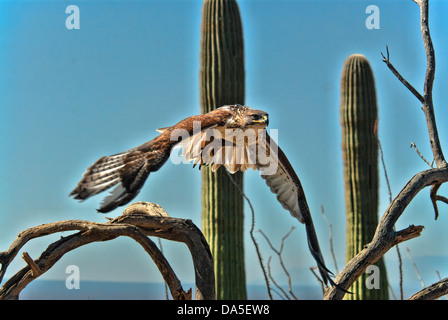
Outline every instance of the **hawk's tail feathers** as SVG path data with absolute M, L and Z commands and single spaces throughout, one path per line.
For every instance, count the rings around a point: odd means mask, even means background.
M 311 219 L 305 223 L 306 227 L 307 236 L 308 244 L 310 251 L 317 264 L 320 274 L 325 285 L 328 283 L 333 286 L 334 286 L 340 290 L 344 291 L 346 293 L 352 293 L 344 289 L 334 282 L 332 278 L 333 274 L 330 270 L 326 267 L 325 262 L 320 249 L 316 233 Z M 308 214 L 307 217 L 311 217 Z

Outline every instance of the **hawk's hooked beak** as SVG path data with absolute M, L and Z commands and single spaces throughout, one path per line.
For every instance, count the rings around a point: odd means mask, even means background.
M 268 125 L 269 121 L 268 115 L 266 114 L 264 115 L 258 119 L 253 119 L 252 121 L 256 123 L 260 123 Z

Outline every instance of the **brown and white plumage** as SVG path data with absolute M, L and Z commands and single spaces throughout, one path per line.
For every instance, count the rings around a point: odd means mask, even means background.
M 267 133 L 265 129 L 269 121 L 267 112 L 252 109 L 246 106 L 234 105 L 218 108 L 206 114 L 189 117 L 170 127 L 159 129 L 160 134 L 152 140 L 130 150 L 110 156 L 102 157 L 86 170 L 82 179 L 70 195 L 77 199 L 83 200 L 115 186 L 110 195 L 104 199 L 99 212 L 108 212 L 131 201 L 139 192 L 150 173 L 159 170 L 168 159 L 173 148 L 177 146 L 183 149 L 182 156 L 200 167 L 204 165 L 209 166 L 214 172 L 222 165 L 231 173 L 250 169 L 259 170 L 263 178 L 282 206 L 293 216 L 306 226 L 309 247 L 312 255 L 316 261 L 324 281 L 334 284 L 325 265 L 319 246 L 313 223 L 304 192 L 299 179 L 284 153 Z

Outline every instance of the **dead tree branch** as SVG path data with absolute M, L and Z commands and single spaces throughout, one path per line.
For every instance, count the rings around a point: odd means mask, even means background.
M 417 265 L 414 260 L 411 253 L 409 248 L 407 246 L 406 250 L 407 249 L 408 256 L 412 264 L 416 275 L 423 289 L 424 288 L 426 287 L 420 272 Z
M 122 215 L 106 223 L 100 223 L 78 220 L 69 220 L 50 223 L 27 229 L 19 234 L 7 251 L 0 253 L 0 262 L 2 266 L 0 272 L 0 282 L 3 277 L 9 265 L 24 245 L 32 239 L 64 231 L 78 231 L 77 233 L 64 237 L 48 246 L 38 259 L 33 260 L 25 252 L 24 257 L 27 265 L 8 280 L 0 290 L 0 299 L 18 299 L 20 292 L 33 280 L 50 269 L 64 254 L 88 243 L 102 241 L 108 241 L 121 236 L 127 236 L 138 242 L 152 258 L 162 275 L 170 290 L 173 299 L 180 300 L 191 298 L 191 292 L 185 292 L 182 288 L 181 283 L 163 255 L 148 236 L 154 236 L 166 239 L 185 243 L 189 249 L 192 255 L 195 273 L 196 288 L 195 299 L 215 299 L 213 260 L 207 243 L 200 230 L 193 224 L 191 220 L 172 218 L 159 206 L 151 203 L 137 202 L 126 208 Z
M 434 300 L 439 298 L 447 294 L 448 294 L 448 278 L 445 278 L 419 291 L 409 298 L 409 300 Z
M 334 249 L 333 236 L 333 227 L 329 220 L 328 219 L 325 213 L 324 207 L 325 206 L 321 205 L 321 212 L 329 228 L 329 236 L 330 250 L 333 260 L 334 265 L 335 267 L 336 273 L 339 273 L 338 264 L 337 266 L 337 261 Z
M 413 147 L 414 149 L 423 161 L 428 164 L 428 166 L 432 168 L 433 166 L 421 153 L 418 149 L 415 143 L 413 142 L 411 142 L 411 147 L 410 145 L 411 149 Z
M 429 186 L 434 186 L 436 192 L 440 184 L 448 181 L 448 167 L 442 152 L 435 119 L 432 96 L 432 92 L 435 70 L 435 57 L 428 22 L 428 0 L 415 1 L 420 7 L 420 18 L 422 36 L 427 58 L 427 68 L 425 76 L 424 94 L 422 95 L 399 74 L 390 62 L 388 47 L 386 58 L 383 54 L 383 60 L 395 75 L 418 99 L 423 105 L 431 147 L 437 168 L 434 168 L 420 172 L 413 176 L 391 203 L 382 217 L 371 242 L 346 265 L 334 281 L 342 288 L 347 290 L 358 277 L 364 273 L 367 267 L 377 261 L 392 247 L 399 243 L 420 236 L 424 226 L 411 226 L 398 232 L 394 230 L 395 224 L 408 205 L 421 190 Z M 344 292 L 332 286 L 326 293 L 323 299 L 342 299 Z M 434 191 L 431 198 L 436 199 Z
M 273 245 L 269 239 L 264 233 L 261 229 L 257 231 L 259 231 L 265 239 L 270 247 L 277 255 L 281 266 L 288 279 L 288 290 L 292 297 L 297 300 L 297 298 L 294 294 L 292 288 L 292 282 L 290 274 L 287 269 L 284 263 L 282 256 L 283 249 L 284 247 L 284 243 L 286 239 L 292 232 L 295 228 L 296 227 L 292 227 L 281 240 L 281 242 L 280 249 L 277 250 Z M 270 278 L 273 283 L 278 287 L 277 283 L 275 281 L 271 275 L 269 271 Z M 289 301 L 289 297 L 285 292 L 285 295 L 288 299 Z M 283 293 L 283 289 L 279 288 Z
M 427 59 L 427 67 L 425 76 L 424 91 L 422 96 L 415 88 L 406 81 L 390 62 L 389 50 L 386 46 L 387 57 L 382 52 L 383 61 L 393 73 L 412 93 L 422 104 L 422 109 L 424 112 L 426 119 L 430 142 L 431 147 L 436 165 L 440 168 L 446 166 L 447 164 L 444 157 L 439 139 L 434 110 L 432 94 L 436 63 L 434 49 L 430 33 L 428 17 L 429 17 L 429 0 L 423 0 L 419 1 L 414 1 L 420 6 L 420 21 L 422 37 Z
M 424 226 L 411 226 L 400 231 L 394 231 L 395 223 L 415 196 L 423 189 L 434 184 L 448 181 L 448 168 L 434 168 L 416 174 L 407 184 L 394 199 L 387 209 L 380 221 L 372 240 L 366 247 L 351 260 L 347 264 L 334 280 L 342 288 L 346 290 L 351 286 L 356 279 L 364 273 L 367 267 L 373 264 L 377 261 L 391 248 L 397 244 L 420 236 Z M 345 293 L 332 286 L 326 291 L 324 299 L 342 299 Z
M 385 62 L 388 67 L 397 78 L 404 86 L 410 90 L 417 99 L 422 103 L 424 103 L 424 98 L 407 80 L 403 78 L 403 77 L 396 69 L 390 61 L 390 57 L 389 50 L 388 46 L 386 46 L 386 55 L 385 57 L 383 53 L 381 53 L 382 57 L 382 61 Z
M 252 241 L 254 245 L 260 266 L 265 280 L 268 295 L 271 301 L 273 298 L 271 291 L 271 287 L 269 282 L 269 278 L 264 265 L 260 249 L 255 237 L 254 233 L 255 229 L 255 212 L 251 202 L 247 195 L 244 192 L 241 188 L 240 185 L 236 183 L 231 174 L 226 170 L 227 175 L 232 182 L 241 194 L 246 200 L 250 208 L 252 220 L 250 229 L 249 233 Z
M 436 63 L 435 62 L 435 55 L 432 40 L 430 34 L 428 16 L 429 18 L 429 5 L 428 0 L 424 0 L 419 3 L 420 8 L 421 22 L 421 30 L 422 36 L 427 58 L 427 67 L 424 86 L 424 97 L 423 110 L 426 117 L 431 147 L 437 167 L 443 167 L 447 165 L 444 157 L 439 139 L 434 110 L 432 94 Z

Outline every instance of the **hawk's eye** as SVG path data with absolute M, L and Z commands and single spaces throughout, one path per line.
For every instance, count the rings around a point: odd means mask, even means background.
M 251 121 L 255 123 L 260 123 L 264 124 L 265 122 L 267 125 L 268 118 L 267 114 L 263 113 L 258 113 L 250 115 Z

